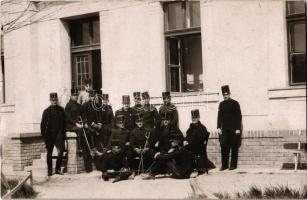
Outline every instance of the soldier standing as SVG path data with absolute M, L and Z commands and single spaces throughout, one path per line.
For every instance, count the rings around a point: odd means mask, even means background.
M 142 113 L 144 126 L 145 128 L 151 130 L 149 131 L 153 131 L 153 129 L 159 127 L 160 125 L 160 117 L 156 108 L 151 104 L 150 103 L 150 97 L 148 93 L 149 92 L 143 92 L 142 95 L 142 97 L 144 101 L 143 109 Z
M 206 151 L 208 139 L 210 134 L 207 130 L 205 126 L 200 122 L 200 116 L 199 111 L 200 110 L 196 109 L 191 111 L 192 121 L 186 133 L 186 138 L 184 139 L 188 142 L 187 148 L 194 154 L 195 162 L 198 173 L 199 174 L 208 173 L 207 160 L 207 151 Z
M 122 97 L 122 101 L 123 107 L 115 112 L 115 118 L 114 127 L 115 127 L 117 116 L 122 115 L 123 117 L 124 123 L 124 127 L 130 131 L 134 129 L 135 127 L 135 117 L 136 111 L 130 107 L 130 97 L 129 95 L 125 95 L 123 96 Z
M 92 170 L 92 166 L 93 158 L 96 165 L 96 168 L 100 168 L 98 163 L 99 159 L 96 155 L 100 155 L 102 154 L 98 151 L 96 147 L 98 147 L 100 143 L 97 140 L 97 135 L 100 133 L 95 129 L 99 128 L 99 126 L 97 122 L 97 115 L 96 111 L 94 107 L 94 103 L 95 91 L 93 90 L 89 90 L 89 100 L 82 105 L 82 120 L 84 127 L 86 131 L 87 140 L 89 144 L 89 148 L 87 145 L 85 136 L 84 134 L 83 142 L 81 143 L 83 146 L 82 150 L 86 150 L 83 155 L 84 157 L 84 163 L 86 172 L 91 172 Z
M 71 88 L 71 97 L 69 101 L 66 105 L 65 107 L 66 123 L 66 130 L 69 131 L 76 132 L 78 141 L 78 153 L 80 154 L 82 153 L 81 146 L 82 126 L 79 122 L 80 121 L 79 117 L 81 116 L 81 112 L 82 110 L 81 105 L 77 103 L 78 93 L 78 89 L 75 89 L 74 86 L 72 90 Z
M 58 154 L 55 169 L 55 174 L 59 174 L 62 175 L 61 169 L 61 165 L 63 156 L 63 153 L 65 146 L 64 142 L 65 138 L 65 113 L 63 108 L 58 105 L 58 98 L 57 93 L 50 93 L 50 100 L 51 104 L 48 108 L 44 110 L 40 126 L 42 136 L 46 145 L 47 153 L 47 158 L 48 176 L 52 176 L 52 153 L 55 145 L 58 152 Z
M 114 116 L 113 112 L 112 107 L 113 106 L 109 105 L 109 95 L 107 94 L 102 94 L 102 109 L 101 107 L 102 113 L 102 126 L 103 144 L 105 146 L 107 146 L 107 143 L 109 139 L 110 133 L 111 135 L 111 131 L 113 124 Z
M 136 112 L 137 113 L 141 113 L 143 109 L 143 107 L 141 103 L 141 93 L 139 92 L 135 92 L 133 93 L 135 105 L 134 104 L 133 108 Z
M 159 115 L 161 116 L 165 113 L 169 113 L 170 117 L 171 125 L 178 127 L 178 113 L 177 109 L 175 105 L 171 103 L 171 99 L 170 92 L 162 92 L 162 96 L 164 104 L 159 108 Z
M 91 79 L 85 79 L 83 83 L 84 85 L 84 90 L 81 91 L 78 97 L 78 103 L 82 105 L 83 104 L 89 100 L 89 91 L 92 90 L 91 81 Z
M 238 149 L 240 144 L 241 126 L 241 122 L 242 118 L 241 113 L 240 106 L 238 102 L 230 98 L 230 92 L 229 87 L 230 86 L 226 85 L 221 87 L 222 92 L 224 100 L 219 105 L 217 122 L 217 126 L 220 139 L 221 152 L 222 158 L 222 165 L 220 169 L 221 171 L 226 169 L 233 170 L 237 168 L 238 154 Z M 231 157 L 230 168 L 229 165 L 229 159 L 230 149 L 231 151 Z

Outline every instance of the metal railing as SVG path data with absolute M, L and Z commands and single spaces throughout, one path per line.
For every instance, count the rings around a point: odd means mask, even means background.
M 6 199 L 11 199 L 12 195 L 16 193 L 29 179 L 31 187 L 33 186 L 33 181 L 32 170 L 27 171 L 29 172 L 29 175 L 28 175 L 21 181 L 19 183 L 16 187 L 11 190 L 8 190 L 7 194 L 6 194 L 1 198 Z

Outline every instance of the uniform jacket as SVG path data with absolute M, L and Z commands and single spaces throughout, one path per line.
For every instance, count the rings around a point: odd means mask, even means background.
M 143 109 L 143 106 L 140 104 L 136 105 L 135 104 L 132 108 L 134 109 L 136 113 L 142 113 Z
M 93 123 L 102 123 L 101 111 L 98 111 L 93 108 L 92 102 L 91 100 L 86 102 L 82 105 L 82 117 L 83 123 L 85 123 L 89 125 L 90 127 L 92 124 Z
M 219 106 L 217 124 L 217 128 L 221 128 L 223 130 L 240 130 L 241 128 L 241 122 L 242 118 L 241 113 L 240 106 L 238 102 L 232 99 L 228 99 L 230 100 L 225 100 L 220 103 Z
M 81 116 L 82 106 L 75 101 L 71 100 L 66 104 L 65 108 L 66 122 L 66 128 L 67 130 L 71 130 L 74 129 L 75 125 L 75 123 L 79 121 L 79 116 Z
M 105 131 L 111 131 L 113 124 L 114 116 L 112 108 L 110 105 L 103 105 L 101 111 L 101 120 L 103 125 L 102 128 Z
M 186 133 L 186 138 L 185 138 L 188 142 L 189 143 L 188 148 L 191 151 L 195 154 L 200 155 L 204 155 L 206 152 L 206 147 L 205 140 L 207 144 L 207 142 L 210 134 L 207 130 L 205 126 L 200 122 L 199 122 L 195 124 L 191 123 Z
M 51 144 L 54 144 L 58 147 L 62 148 L 64 144 L 66 125 L 65 112 L 63 108 L 57 105 L 53 106 L 50 106 L 46 109 L 43 112 L 42 118 L 40 126 L 42 136 L 47 146 Z
M 140 127 L 137 127 L 131 131 L 130 138 L 130 145 L 132 149 L 137 148 L 144 148 L 144 146 L 146 142 L 146 138 L 145 136 L 148 131 L 148 130 L 143 127 L 139 128 Z M 153 134 L 155 134 L 150 132 L 148 140 L 147 148 L 151 148 L 152 146 Z
M 176 140 L 180 142 L 178 143 L 182 143 L 184 138 L 184 137 L 182 133 L 179 128 L 171 125 L 169 126 L 163 126 L 158 129 L 157 132 L 155 140 L 159 142 L 158 149 L 158 151 L 162 152 L 166 152 L 171 148 L 171 144 L 172 140 Z
M 115 127 L 116 122 L 118 114 L 119 115 L 123 115 L 124 125 L 125 128 L 131 131 L 132 130 L 134 129 L 136 125 L 135 124 L 135 119 L 136 111 L 134 109 L 130 108 L 126 111 L 122 108 L 118 110 L 115 113 L 115 118 L 113 127 Z
M 170 118 L 171 122 L 171 124 L 178 127 L 178 112 L 176 106 L 173 104 L 170 103 L 166 105 L 164 103 L 159 109 L 159 115 L 161 116 L 166 113 L 169 113 Z
M 129 141 L 129 130 L 125 129 L 117 128 L 112 128 L 110 137 L 108 141 L 108 146 L 109 150 L 112 146 L 118 146 L 124 149 L 125 145 L 125 143 Z
M 150 105 L 144 105 L 143 107 L 143 111 L 142 111 L 144 127 L 149 128 L 155 128 L 159 127 L 159 126 L 161 122 L 159 114 L 157 110 L 153 105 L 149 104 Z

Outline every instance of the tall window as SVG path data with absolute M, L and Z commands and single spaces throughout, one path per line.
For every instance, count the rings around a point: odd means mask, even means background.
M 188 92 L 203 91 L 203 81 L 202 58 L 201 41 L 200 18 L 200 3 L 196 1 L 176 1 L 174 2 L 168 2 L 163 4 L 164 14 L 164 32 L 166 44 L 166 63 L 167 67 L 166 71 L 167 77 L 167 89 L 173 92 Z
M 78 89 L 83 89 L 84 79 L 92 79 L 93 89 L 97 90 L 101 90 L 101 59 L 100 44 L 99 17 L 97 16 L 92 17 L 70 21 L 70 34 L 71 40 L 72 62 L 72 79 L 76 84 Z
M 4 55 L 3 40 L 3 36 L 1 33 L 1 37 L 0 39 L 1 39 L 0 43 L 1 41 L 1 45 L 0 54 L 1 58 L 0 79 L 0 104 L 3 103 L 5 103 L 5 73 L 4 69 L 5 71 L 4 64 Z
M 306 1 L 290 1 L 286 3 L 287 7 L 287 19 L 288 41 L 289 67 L 289 71 L 290 85 L 306 84 Z

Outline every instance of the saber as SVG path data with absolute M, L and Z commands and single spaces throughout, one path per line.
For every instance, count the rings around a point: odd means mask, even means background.
M 83 133 L 85 137 L 86 142 L 89 150 L 89 152 L 93 152 L 92 151 L 90 147 L 86 133 L 83 126 L 84 124 L 83 125 L 83 121 L 80 115 L 79 117 L 80 121 L 81 121 Z M 90 153 L 91 159 L 92 157 L 93 159 L 92 153 Z

